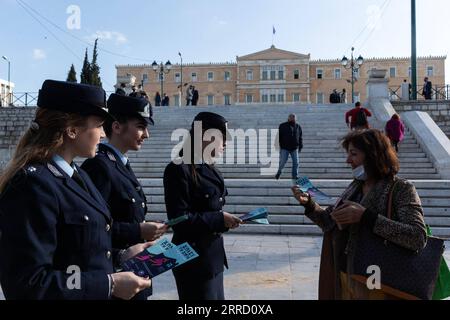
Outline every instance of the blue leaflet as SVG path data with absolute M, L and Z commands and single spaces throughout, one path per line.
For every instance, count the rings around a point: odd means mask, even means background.
M 268 217 L 268 213 L 266 208 L 259 208 L 252 211 L 251 212 L 240 217 L 241 220 L 245 222 L 254 222 L 260 224 L 269 224 Z
M 141 277 L 147 277 L 151 278 L 185 263 L 199 256 L 197 253 L 188 243 L 184 243 L 178 246 L 172 243 L 165 238 L 164 238 L 134 257 L 126 261 L 122 265 L 123 271 L 130 271 Z
M 320 190 L 312 184 L 310 180 L 306 177 L 302 177 L 296 180 L 297 184 L 303 192 L 307 193 L 317 201 L 328 201 L 332 200 L 332 197 L 331 197 Z

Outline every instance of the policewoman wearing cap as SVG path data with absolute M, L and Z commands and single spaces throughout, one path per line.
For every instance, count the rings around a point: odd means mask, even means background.
M 114 297 L 129 299 L 142 290 L 151 286 L 151 281 L 137 276 L 130 272 L 114 273 L 113 266 L 114 254 L 111 238 L 113 220 L 106 203 L 86 173 L 72 162 L 75 157 L 94 157 L 97 144 L 104 134 L 102 127 L 103 121 L 109 116 L 105 109 L 105 92 L 97 87 L 74 83 L 46 80 L 39 92 L 36 115 L 29 128 L 19 141 L 15 154 L 0 178 L 0 282 L 6 299 L 107 299 Z M 151 244 L 147 243 L 129 248 L 121 258 L 126 259 L 140 252 Z
M 168 218 L 172 219 L 180 216 L 187 215 L 189 219 L 173 226 L 174 235 L 172 241 L 176 244 L 187 242 L 197 251 L 199 257 L 173 270 L 180 300 L 224 300 L 223 272 L 227 262 L 222 234 L 230 229 L 238 227 L 242 221 L 238 218 L 222 210 L 227 192 L 222 175 L 214 165 L 214 159 L 221 156 L 226 145 L 227 120 L 218 114 L 207 112 L 201 112 L 195 118 L 191 128 L 190 137 L 185 142 L 182 152 L 183 159 L 176 159 L 167 166 L 164 173 L 164 181 L 165 201 Z M 211 133 L 214 137 L 211 142 L 203 135 Z M 214 151 L 208 152 L 210 143 L 214 144 Z
M 125 154 L 130 150 L 136 151 L 140 150 L 143 143 L 149 136 L 147 126 L 154 123 L 149 113 L 149 105 L 147 99 L 141 98 L 124 96 L 115 94 L 111 94 L 107 102 L 108 111 L 115 119 L 107 119 L 103 125 L 108 141 L 99 144 L 96 158 L 87 159 L 81 166 L 88 174 L 109 206 L 114 223 L 112 227 L 112 239 L 114 248 L 125 249 L 132 245 L 148 240 L 155 240 L 167 231 L 167 224 L 151 222 L 145 222 L 145 216 L 147 212 L 147 201 L 142 187 L 135 175 Z M 151 289 L 139 293 L 140 298 L 151 295 Z

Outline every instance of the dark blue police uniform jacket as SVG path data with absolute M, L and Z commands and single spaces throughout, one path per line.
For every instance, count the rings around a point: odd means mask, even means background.
M 108 299 L 109 291 L 109 282 L 107 274 L 113 273 L 111 230 L 112 220 L 106 204 L 86 173 L 77 168 L 87 187 L 87 192 L 52 161 L 48 163 L 28 166 L 18 172 L 0 196 L 0 280 L 6 299 Z M 75 279 L 71 266 L 76 266 L 80 269 L 81 282 L 78 288 Z
M 219 171 L 212 166 L 205 164 L 195 166 L 197 180 L 193 178 L 190 165 L 182 164 L 177 165 L 172 162 L 166 168 L 164 174 L 165 201 L 168 218 L 172 219 L 187 214 L 189 219 L 173 227 L 174 233 L 172 241 L 176 244 L 187 242 L 197 251 L 199 257 L 181 266 L 174 269 L 174 276 L 179 277 L 194 277 L 207 280 L 224 271 L 224 265 L 228 268 L 222 234 L 228 230 L 224 225 L 224 220 L 222 208 L 225 203 L 225 197 L 228 193 L 224 184 L 224 180 Z
M 111 214 L 114 220 L 113 229 L 113 247 L 123 249 L 143 241 L 140 230 L 140 223 L 144 222 L 147 210 L 146 199 L 144 192 L 139 182 L 133 172 L 131 168 L 127 168 L 111 148 L 103 144 L 99 144 L 97 155 L 93 159 L 88 159 L 82 164 L 82 168 L 86 171 L 109 206 Z

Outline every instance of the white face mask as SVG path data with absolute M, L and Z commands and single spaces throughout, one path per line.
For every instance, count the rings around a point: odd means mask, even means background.
M 361 165 L 356 168 L 352 170 L 352 174 L 355 179 L 358 180 L 363 181 L 367 180 L 367 176 L 364 167 L 364 165 Z

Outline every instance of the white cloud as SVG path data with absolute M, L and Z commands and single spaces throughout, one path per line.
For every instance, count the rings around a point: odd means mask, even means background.
M 109 40 L 113 41 L 118 45 L 126 43 L 128 41 L 125 35 L 119 32 L 113 31 L 96 31 L 96 32 L 85 38 L 89 41 L 95 41 L 95 39 L 104 40 Z
M 228 23 L 227 21 L 223 20 L 216 16 L 214 16 L 214 22 L 220 25 L 227 25 Z
M 46 58 L 46 54 L 44 50 L 40 49 L 33 49 L 33 59 L 36 60 L 42 60 Z

